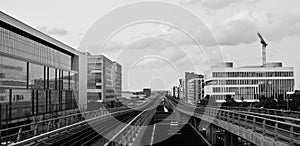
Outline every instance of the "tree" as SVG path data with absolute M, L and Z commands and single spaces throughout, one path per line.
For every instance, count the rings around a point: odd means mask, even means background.
M 216 100 L 212 97 L 210 95 L 206 95 L 202 100 L 201 98 L 199 105 L 205 106 L 209 105 L 210 106 L 217 106 Z
M 229 94 L 225 96 L 225 102 L 221 104 L 223 105 L 221 106 L 237 106 L 237 103 L 232 96 L 233 95 L 229 95 Z
M 276 109 L 277 102 L 274 100 L 274 97 L 268 97 L 270 98 L 266 98 L 263 103 L 263 107 L 265 108 L 272 109 Z

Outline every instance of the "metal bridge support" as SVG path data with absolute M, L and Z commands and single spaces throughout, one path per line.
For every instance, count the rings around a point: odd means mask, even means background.
M 234 134 L 233 134 L 230 132 L 226 131 L 224 135 L 224 146 L 238 146 L 238 136 Z
M 206 132 L 206 139 L 213 145 L 217 144 L 216 143 L 216 126 L 212 124 L 211 124 L 207 127 Z

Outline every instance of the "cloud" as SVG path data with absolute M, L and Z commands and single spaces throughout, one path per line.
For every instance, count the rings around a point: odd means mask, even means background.
M 286 14 L 276 15 L 268 13 L 260 12 L 256 12 L 250 13 L 245 11 L 240 13 L 239 13 L 219 24 L 214 27 L 214 32 L 217 39 L 220 45 L 228 45 L 249 44 L 254 42 L 258 40 L 257 39 L 256 33 L 261 32 L 265 36 L 266 40 L 275 41 L 283 39 L 287 37 L 296 35 L 300 33 L 300 13 L 296 14 Z
M 196 3 L 202 2 L 202 0 L 182 0 L 180 3 L 180 4 L 185 5 L 190 5 Z
M 216 46 L 235 46 L 241 44 L 250 44 L 254 42 L 258 41 L 256 33 L 261 32 L 267 41 L 276 41 L 299 34 L 300 32 L 300 13 L 296 13 L 290 14 L 291 13 L 279 14 L 275 14 L 264 12 L 254 12 L 242 11 L 218 23 L 208 25 L 209 29 L 205 26 L 194 26 L 192 27 L 195 38 L 200 45 L 205 47 Z M 172 39 L 184 45 L 197 45 L 191 39 L 184 36 L 185 34 L 175 32 L 168 35 L 167 37 Z
M 238 3 L 247 2 L 249 4 L 258 2 L 260 0 L 182 0 L 180 3 L 183 5 L 189 5 L 197 3 L 201 3 L 202 6 L 205 7 L 212 9 L 220 9 L 225 8 L 233 4 Z
M 54 27 L 56 28 L 51 28 L 44 26 L 40 27 L 38 29 L 43 32 L 49 35 L 64 36 L 69 34 L 69 33 L 66 29 L 62 28 L 58 28 Z

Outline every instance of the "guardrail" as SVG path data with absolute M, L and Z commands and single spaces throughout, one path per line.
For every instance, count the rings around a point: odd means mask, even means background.
M 259 133 L 263 135 L 272 137 L 276 141 L 278 140 L 287 142 L 291 145 L 300 145 L 300 125 L 297 125 L 292 123 L 275 120 L 254 115 L 236 111 L 210 107 L 203 108 L 199 110 L 194 111 L 194 108 L 179 103 L 180 105 L 175 107 L 176 109 L 182 113 L 192 116 L 200 118 L 205 119 L 205 117 L 209 117 L 213 119 L 217 119 L 243 127 L 252 129 L 253 132 L 255 132 Z
M 210 107 L 211 108 L 222 109 L 235 111 L 242 112 L 242 113 L 254 115 L 262 117 L 267 118 L 284 122 L 287 122 L 295 124 L 300 124 L 300 119 L 295 117 L 299 117 L 297 115 L 298 113 L 300 118 L 300 112 L 294 111 L 289 111 L 270 109 L 264 109 L 249 107 L 237 107 L 219 106 L 197 106 L 199 107 L 180 101 L 178 101 L 175 99 L 170 98 L 172 101 L 177 102 L 183 105 L 188 106 L 194 109 L 195 110 L 200 110 L 204 108 Z M 291 115 L 296 114 L 293 116 Z
M 245 111 L 259 113 L 268 114 L 272 115 L 283 116 L 295 118 L 300 118 L 300 112 L 298 111 L 285 110 L 271 109 L 262 108 L 248 107 L 238 107 L 222 106 L 210 106 L 208 107 L 213 107 L 225 109 L 230 110 Z M 184 102 L 180 100 L 172 98 L 168 98 L 174 101 L 176 101 L 182 104 L 189 105 L 187 106 L 192 106 L 196 107 L 196 106 L 189 103 Z
M 45 143 L 44 140 L 49 138 L 50 137 L 54 135 L 62 134 L 62 133 L 66 132 L 71 133 L 69 132 L 77 128 L 87 124 L 88 123 L 92 122 L 94 123 L 103 119 L 109 118 L 113 118 L 112 117 L 120 114 L 124 114 L 125 112 L 129 112 L 133 110 L 131 109 L 128 110 L 115 112 L 113 113 L 107 113 L 103 115 L 81 121 L 64 127 L 39 135 L 24 140 L 16 143 L 11 144 L 15 146 L 29 145 L 40 142 Z
M 110 113 L 106 110 L 100 110 L 82 113 L 75 114 L 48 120 L 20 126 L 16 127 L 12 127 L 15 129 L 19 130 L 18 132 L 13 134 L 8 134 L 10 135 L 0 137 L 0 139 L 4 140 L 4 144 L 9 145 L 7 144 L 16 145 L 29 145 L 33 143 L 42 142 L 46 139 L 54 135 L 60 134 L 64 132 L 68 132 L 75 128 L 77 128 L 84 125 L 89 122 L 95 122 L 96 120 L 100 120 L 104 119 L 108 117 L 112 117 L 117 115 L 132 111 L 133 110 L 139 110 L 144 108 L 148 105 L 154 101 L 153 99 L 152 101 L 148 101 L 148 102 L 130 109 L 127 108 L 116 112 Z M 63 124 L 58 126 L 55 128 L 49 128 L 50 123 L 58 123 L 56 122 L 60 123 L 64 123 Z M 0 130 L 0 133 L 3 133 L 11 129 L 10 127 L 9 129 Z M 30 130 L 26 130 L 26 127 L 33 127 L 31 126 L 35 127 Z M 30 133 L 28 137 L 26 137 L 26 133 Z M 64 125 L 64 124 L 67 121 L 68 124 Z M 47 131 L 43 131 L 43 129 L 47 129 Z M 39 125 L 41 126 L 36 126 Z
M 295 118 L 299 119 L 300 117 L 300 112 L 298 111 L 281 110 L 273 109 L 258 108 L 250 107 L 222 107 L 222 109 L 232 110 L 243 111 L 259 113 L 274 115 L 279 116 L 283 116 Z
M 13 127 L 0 130 L 0 142 L 7 145 L 16 142 L 35 136 L 63 127 L 69 125 L 82 121 L 85 119 L 90 119 L 90 118 L 106 114 L 108 114 L 108 111 L 104 109 L 100 110 L 98 110 L 80 113 L 80 112 L 73 114 L 63 116 L 46 120 L 40 121 L 35 121 L 31 123 L 23 125 Z
M 114 136 L 106 143 L 105 142 L 104 146 L 115 146 L 124 145 L 124 146 L 128 145 L 132 145 L 134 142 L 134 141 L 138 135 L 141 130 L 144 125 L 145 127 L 145 123 L 149 123 L 151 119 L 150 120 L 149 116 L 153 110 L 154 109 L 147 109 L 149 110 L 145 110 L 142 112 L 131 121 Z

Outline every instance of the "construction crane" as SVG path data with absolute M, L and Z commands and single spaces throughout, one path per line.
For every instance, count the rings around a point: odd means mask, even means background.
M 258 32 L 257 34 L 261 42 L 262 46 L 262 64 L 265 68 L 266 64 L 266 58 L 267 60 L 266 53 L 266 48 L 268 44 L 267 44 L 260 33 Z

